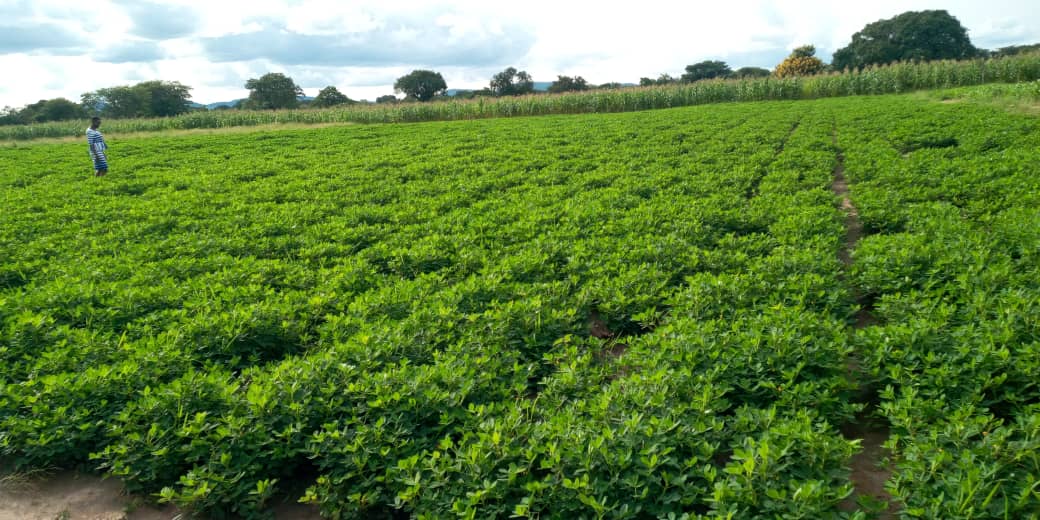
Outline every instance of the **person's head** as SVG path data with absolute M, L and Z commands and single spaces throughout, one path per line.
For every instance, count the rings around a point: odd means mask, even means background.
M 91 118 L 91 128 L 95 128 L 94 129 L 98 128 L 101 124 L 101 118 L 96 116 Z

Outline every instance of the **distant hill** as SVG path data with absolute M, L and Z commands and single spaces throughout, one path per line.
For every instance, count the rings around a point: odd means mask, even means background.
M 471 92 L 475 90 L 481 90 L 479 89 L 446 89 L 446 96 L 453 96 L 457 95 L 461 93 Z M 534 82 L 534 91 L 547 91 L 552 82 Z
M 539 82 L 537 80 L 534 84 L 534 90 L 537 92 L 544 92 L 548 90 L 552 83 L 543 81 Z M 454 96 L 460 93 L 469 92 L 478 89 L 448 89 L 445 94 L 449 96 Z M 635 83 L 622 83 L 621 87 L 628 87 L 637 86 Z
M 246 98 L 239 99 L 228 101 L 223 101 L 206 104 L 202 104 L 193 102 L 191 105 L 192 109 L 205 108 L 211 110 L 221 107 L 232 107 L 245 100 Z M 310 101 L 314 99 L 314 97 L 308 96 L 303 96 L 299 97 L 299 101 Z
M 243 98 L 230 101 L 226 101 L 211 103 L 204 106 L 208 109 L 211 110 L 221 107 L 232 107 L 245 100 L 247 98 Z

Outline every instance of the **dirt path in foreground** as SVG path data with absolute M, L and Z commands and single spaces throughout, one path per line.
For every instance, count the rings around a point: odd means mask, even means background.
M 889 436 L 888 428 L 873 421 L 871 416 L 877 404 L 876 390 L 861 387 L 862 399 L 866 404 L 866 408 L 855 421 L 842 427 L 842 434 L 848 439 L 861 439 L 861 451 L 852 457 L 850 478 L 854 486 L 853 495 L 841 504 L 842 510 L 853 511 L 857 509 L 857 498 L 862 496 L 889 503 L 887 509 L 880 512 L 877 518 L 882 520 L 895 519 L 898 513 L 898 505 L 884 487 L 885 482 L 892 476 L 892 468 L 881 465 L 890 452 L 882 446 Z M 846 240 L 838 255 L 847 273 L 853 262 L 852 253 L 863 234 L 863 227 L 856 208 L 849 197 L 847 181 L 844 174 L 844 155 L 839 149 L 833 174 L 832 191 L 841 198 L 841 208 L 845 215 Z M 855 328 L 859 329 L 876 324 L 876 320 L 871 313 L 872 303 L 859 294 L 855 294 L 855 300 L 859 307 L 855 315 Z M 854 380 L 859 379 L 860 367 L 854 358 L 849 364 L 849 373 Z M 837 146 L 837 128 L 832 134 L 833 144 Z
M 9 477 L 0 479 L 0 520 L 170 520 L 190 517 L 173 506 L 159 507 L 148 505 L 142 498 L 124 495 L 122 483 L 115 479 L 103 479 L 97 476 L 67 472 L 36 479 L 14 479 Z M 283 504 L 274 508 L 274 519 L 279 520 L 316 520 L 320 518 L 315 508 L 301 504 Z

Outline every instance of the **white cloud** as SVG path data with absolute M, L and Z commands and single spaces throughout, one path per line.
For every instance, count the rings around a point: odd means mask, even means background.
M 433 68 L 443 74 L 451 89 L 485 87 L 491 75 L 510 65 L 531 73 L 538 81 L 550 81 L 558 75 L 581 75 L 592 83 L 637 82 L 640 77 L 681 73 L 685 65 L 708 59 L 723 59 L 733 66 L 773 66 L 793 47 L 812 42 L 825 59 L 867 23 L 909 10 L 946 9 L 963 23 L 976 44 L 985 48 L 1040 42 L 1040 11 L 1033 0 L 878 0 L 871 2 L 736 0 L 709 3 L 650 0 L 625 4 L 531 0 L 521 3 L 491 3 L 479 0 L 430 1 L 250 0 L 224 1 L 200 0 L 91 0 L 0 0 L 0 23 L 10 31 L 0 30 L 0 67 L 19 80 L 0 83 L 0 105 L 23 105 L 43 98 L 64 97 L 77 100 L 84 91 L 148 79 L 177 81 L 193 87 L 194 100 L 208 102 L 245 97 L 244 81 L 270 71 L 288 73 L 311 94 L 330 83 L 352 98 L 371 98 L 391 92 L 393 79 L 415 68 Z

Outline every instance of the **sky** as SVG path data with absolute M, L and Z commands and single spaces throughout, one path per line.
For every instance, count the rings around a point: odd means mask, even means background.
M 509 66 L 529 72 L 535 81 L 553 81 L 558 75 L 581 76 L 594 85 L 609 82 L 638 83 L 639 78 L 681 74 L 686 65 L 706 60 L 725 60 L 733 69 L 744 66 L 775 67 L 795 46 L 814 44 L 825 61 L 867 23 L 912 10 L 945 9 L 962 22 L 976 47 L 989 48 L 1040 42 L 1040 13 L 1035 0 L 948 0 L 944 2 L 908 0 L 732 0 L 722 1 L 642 0 L 637 2 L 456 0 L 451 2 L 400 0 L 148 0 L 0 0 L 0 106 L 20 107 L 37 100 L 64 97 L 78 102 L 81 94 L 101 88 L 153 80 L 176 81 L 192 87 L 192 99 L 203 104 L 247 97 L 245 82 L 269 72 L 286 73 L 311 96 L 330 84 L 353 99 L 372 99 L 393 92 L 393 80 L 417 68 L 440 71 L 450 88 L 483 88 L 493 75 Z

